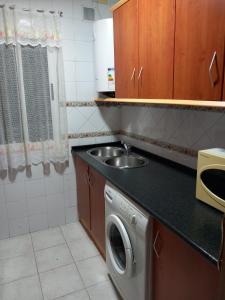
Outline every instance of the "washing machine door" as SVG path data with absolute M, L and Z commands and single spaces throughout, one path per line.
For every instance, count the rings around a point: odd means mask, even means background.
M 118 216 L 112 214 L 112 215 L 108 216 L 106 220 L 106 244 L 108 255 L 115 272 L 122 276 L 131 277 L 134 264 L 134 259 L 132 247 L 127 231 L 121 220 Z

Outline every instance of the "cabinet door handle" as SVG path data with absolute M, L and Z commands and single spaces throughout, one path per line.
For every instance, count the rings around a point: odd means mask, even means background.
M 143 66 L 142 66 L 139 73 L 138 78 L 138 80 L 140 80 L 143 70 Z
M 131 76 L 131 79 L 129 80 L 133 81 L 135 74 L 136 70 L 135 66 L 134 68 Z
M 217 53 L 218 52 L 214 51 L 213 55 L 209 68 L 209 76 L 212 87 L 214 87 L 216 83 L 217 82 L 213 80 L 213 77 L 212 70 L 215 62 L 216 64 L 216 68 L 217 66 Z
M 89 186 L 90 184 L 90 178 L 88 173 L 86 173 L 85 176 L 86 180 L 88 184 Z
M 156 248 L 156 244 L 159 236 L 159 231 L 157 231 L 153 244 L 153 249 L 155 253 L 157 258 L 159 259 L 159 254 Z

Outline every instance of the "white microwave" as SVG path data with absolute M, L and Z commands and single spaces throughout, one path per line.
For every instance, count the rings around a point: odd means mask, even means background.
M 216 149 L 203 150 L 199 151 L 198 156 L 197 174 L 196 191 L 196 196 L 198 199 L 223 212 L 225 212 L 225 149 L 215 148 Z

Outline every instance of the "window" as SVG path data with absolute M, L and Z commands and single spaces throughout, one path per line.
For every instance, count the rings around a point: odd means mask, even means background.
M 25 110 L 26 114 L 29 140 L 31 142 L 43 141 L 53 139 L 53 131 L 51 107 L 51 100 L 49 79 L 47 47 L 38 46 L 34 47 L 30 46 L 22 46 L 19 48 L 22 53 L 17 53 L 15 47 L 11 45 L 2 44 L 0 47 L 0 126 L 5 128 L 4 133 L 2 133 L 0 128 L 0 144 L 19 143 L 23 142 L 23 127 L 21 113 L 22 113 L 21 106 L 25 105 Z M 18 75 L 23 76 L 23 86 L 19 88 L 19 81 L 17 77 Z M 25 96 L 25 103 L 21 103 L 20 90 Z M 18 70 L 17 60 L 21 59 L 22 70 Z

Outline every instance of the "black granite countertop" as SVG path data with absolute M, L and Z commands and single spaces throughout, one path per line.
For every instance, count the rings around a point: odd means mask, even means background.
M 149 159 L 149 164 L 143 168 L 125 169 L 117 169 L 104 165 L 100 162 L 86 153 L 87 150 L 97 146 L 97 145 L 86 146 L 72 147 L 72 153 L 76 154 L 87 163 L 101 174 L 109 181 L 132 199 L 147 211 L 154 217 L 173 231 L 212 262 L 217 264 L 219 259 L 221 239 L 221 225 L 223 214 L 211 207 L 199 201 L 195 197 L 195 190 L 196 172 L 193 170 L 170 161 L 132 147 L 132 151 L 142 155 Z

